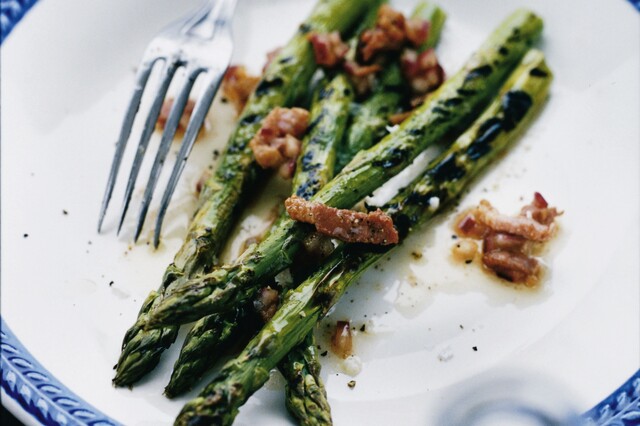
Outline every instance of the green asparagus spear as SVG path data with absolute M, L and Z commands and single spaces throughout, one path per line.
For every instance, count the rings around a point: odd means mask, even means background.
M 223 314 L 213 314 L 205 317 L 196 322 L 185 338 L 179 357 L 174 365 L 170 380 L 166 387 L 164 392 L 167 397 L 172 398 L 190 390 L 203 373 L 211 368 L 216 360 L 214 354 L 222 353 L 231 347 L 237 338 L 237 323 L 245 318 L 246 314 L 243 309 L 235 309 Z
M 301 341 L 304 337 L 338 300 L 352 282 L 358 278 L 366 268 L 385 255 L 391 248 L 375 248 L 355 244 L 349 245 L 343 244 L 318 271 L 289 294 L 286 301 L 272 319 L 248 345 L 238 357 L 228 362 L 217 376 L 200 395 L 185 406 L 175 421 L 175 425 L 206 424 L 226 425 L 231 424 L 240 407 L 268 378 L 269 372 L 297 342 Z M 393 216 L 404 238 L 413 227 L 430 219 L 443 210 L 446 203 L 460 196 L 472 179 L 504 151 L 508 145 L 525 127 L 546 99 L 552 76 L 540 51 L 531 51 L 506 85 L 503 93 L 448 150 L 431 163 L 426 172 L 415 180 L 383 208 Z M 436 196 L 441 203 L 430 202 Z
M 239 315 L 237 310 L 205 317 L 198 321 L 187 335 L 179 356 L 174 366 L 170 381 L 165 389 L 165 395 L 173 397 L 190 389 L 195 381 L 213 365 L 212 358 L 228 347 L 228 341 L 233 339 L 234 331 L 242 324 L 247 326 L 246 307 L 240 310 L 243 314 Z M 316 133 L 313 137 L 323 137 L 329 140 L 331 132 L 336 129 L 335 123 L 342 129 L 347 114 L 345 101 L 350 100 L 352 96 L 343 97 L 341 93 L 349 88 L 343 78 L 338 78 L 323 93 L 332 92 L 328 99 L 322 99 L 316 108 L 311 110 L 311 122 L 321 119 L 322 104 L 339 106 L 326 109 L 322 114 L 324 122 L 319 122 L 312 131 Z M 308 199 L 334 175 L 328 176 L 326 160 L 331 160 L 330 165 L 334 162 L 333 158 L 335 154 L 318 156 L 324 150 L 304 144 L 311 149 L 310 154 L 317 156 L 311 165 L 308 153 L 306 169 L 302 169 L 302 163 L 297 167 L 292 192 Z M 373 25 L 377 17 L 377 9 L 387 0 L 376 0 L 374 6 L 368 11 L 355 35 L 349 43 L 354 53 L 361 32 Z M 335 151 L 335 144 L 328 144 L 324 147 Z M 322 176 L 313 175 L 322 170 Z M 335 138 L 334 142 L 339 143 L 341 138 Z M 318 133 L 322 129 L 326 129 L 325 133 Z M 296 353 L 306 353 L 299 349 Z M 344 131 L 337 128 L 339 134 Z M 304 366 L 306 362 L 297 362 Z M 294 394 L 301 398 L 301 394 Z M 307 154 L 305 149 L 303 155 Z
M 339 152 L 336 167 L 337 172 L 341 171 L 348 162 L 359 152 L 368 148 L 381 139 L 387 134 L 388 116 L 394 113 L 399 107 L 407 96 L 407 89 L 398 61 L 393 61 L 386 65 L 380 76 L 378 84 L 374 86 L 372 94 L 361 103 L 353 104 L 353 110 L 351 114 L 353 118 L 342 148 Z M 423 46 L 418 50 L 424 50 L 435 47 L 440 37 L 442 28 L 446 19 L 446 13 L 436 5 L 429 3 L 421 2 L 412 13 L 412 17 L 427 20 L 430 24 L 429 35 Z
M 279 364 L 278 367 L 286 380 L 286 406 L 288 410 L 298 421 L 302 426 L 320 426 L 332 424 L 330 410 L 324 386 L 320 380 L 320 364 L 312 330 L 303 341 L 292 348 Z
M 254 186 L 262 173 L 254 161 L 248 143 L 259 128 L 262 120 L 274 107 L 291 104 L 305 92 L 316 66 L 312 50 L 305 36 L 311 31 L 328 32 L 336 30 L 343 32 L 350 28 L 375 0 L 319 0 L 314 9 L 291 40 L 282 49 L 265 72 L 255 91 L 250 98 L 231 137 L 216 173 L 206 182 L 200 195 L 198 208 L 189 228 L 185 242 L 166 271 L 159 290 L 150 294 L 140 311 L 136 323 L 126 332 L 113 383 L 117 386 L 130 386 L 156 366 L 163 351 L 174 342 L 177 335 L 177 328 L 171 326 L 155 331 L 144 330 L 149 311 L 171 287 L 175 280 L 181 277 L 187 278 L 210 270 L 227 237 L 235 216 L 246 197 L 247 190 Z
M 311 32 L 347 31 L 376 0 L 319 0 L 308 19 L 300 26 L 296 35 L 281 50 L 265 72 L 255 91 L 249 99 L 226 149 L 217 172 L 204 185 L 200 199 L 200 205 L 192 223 L 185 243 L 176 256 L 174 263 L 167 271 L 166 278 L 171 281 L 176 276 L 197 274 L 212 267 L 212 261 L 224 243 L 234 215 L 246 188 L 254 185 L 260 170 L 253 160 L 253 155 L 247 144 L 259 128 L 262 120 L 275 106 L 290 105 L 304 94 L 316 68 L 312 50 L 305 36 Z
M 394 132 L 366 151 L 362 151 L 327 185 L 312 199 L 331 207 L 348 208 L 372 192 L 409 164 L 427 147 L 473 119 L 484 108 L 542 30 L 542 20 L 530 11 L 518 10 L 497 28 L 461 70 L 446 82 Z M 175 288 L 150 314 L 148 326 L 154 328 L 165 325 L 185 323 L 217 311 L 223 311 L 240 302 L 252 298 L 261 279 L 274 275 L 291 264 L 308 227 L 287 219 L 256 248 L 231 265 L 224 266 Z
M 426 2 L 421 2 L 416 7 L 411 17 L 415 17 L 429 21 L 429 34 L 424 46 L 420 47 L 423 49 L 435 48 L 435 47 L 439 41 L 444 24 L 446 20 L 446 14 L 437 4 Z
M 353 98 L 353 90 L 346 76 L 339 74 L 319 90 L 315 97 L 310 113 L 310 126 L 304 138 L 293 181 L 293 193 L 308 200 L 333 177 L 336 149 L 343 137 L 347 124 L 349 106 Z M 241 306 L 227 314 L 213 314 L 198 321 L 187 336 L 179 357 L 175 364 L 171 379 L 165 390 L 165 394 L 171 397 L 189 390 L 193 384 L 212 364 L 213 354 L 227 347 L 240 323 L 246 323 L 246 313 L 250 306 Z M 286 212 L 281 219 L 286 218 Z

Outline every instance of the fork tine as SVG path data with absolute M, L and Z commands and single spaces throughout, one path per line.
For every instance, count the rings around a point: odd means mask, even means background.
M 173 169 L 166 189 L 161 202 L 154 233 L 154 246 L 158 248 L 162 224 L 170 201 L 179 179 L 200 129 L 209 110 L 214 97 L 221 83 L 224 72 L 224 69 L 220 70 L 216 70 L 214 75 L 210 78 L 202 95 L 195 106 L 193 114 L 190 120 Z
M 159 177 L 179 124 L 189 98 L 190 93 L 197 77 L 203 70 L 201 69 L 187 70 L 187 77 L 172 107 L 166 123 L 165 128 L 148 180 L 141 206 L 134 238 L 134 242 L 137 242 L 142 230 L 151 200 Z
M 147 148 L 167 92 L 174 75 L 180 65 L 173 57 L 166 64 L 159 84 L 157 93 L 154 99 L 150 110 L 144 125 L 142 133 L 127 183 L 120 220 L 118 228 L 118 235 L 122 228 L 141 166 Z
M 116 150 L 112 164 L 100 211 L 98 225 L 98 232 L 100 232 L 102 227 L 103 222 L 113 191 L 128 139 L 130 135 L 135 116 L 139 108 L 143 92 L 154 65 L 158 58 L 151 61 L 145 62 L 138 69 L 134 91 L 127 108 L 119 136 L 116 146 Z

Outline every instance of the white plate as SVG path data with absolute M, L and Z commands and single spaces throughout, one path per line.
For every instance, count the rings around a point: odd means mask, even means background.
M 406 242 L 380 270 L 366 274 L 331 315 L 330 321 L 347 318 L 357 326 L 375 317 L 379 333 L 356 335 L 355 348 L 364 365 L 353 390 L 346 386 L 350 379 L 329 356 L 323 371 L 336 424 L 434 424 L 443 405 L 480 376 L 505 372 L 520 377 L 545 377 L 567 392 L 562 395 L 580 412 L 590 409 L 637 371 L 639 350 L 638 229 L 639 205 L 640 29 L 638 13 L 625 0 L 473 2 L 454 0 L 441 3 L 449 16 L 438 53 L 445 68 L 451 74 L 508 13 L 526 3 L 544 18 L 546 26 L 541 45 L 556 76 L 549 103 L 531 128 L 508 155 L 473 185 L 461 206 L 472 205 L 485 196 L 502 210 L 513 211 L 537 190 L 565 212 L 560 221 L 562 230 L 546 257 L 551 272 L 538 292 L 519 291 L 484 277 L 473 267 L 454 266 L 449 259 L 451 214 Z M 122 337 L 147 293 L 158 286 L 164 268 L 181 242 L 194 201 L 192 186 L 212 158 L 212 150 L 223 146 L 232 112 L 217 103 L 211 115 L 212 130 L 197 144 L 165 224 L 163 245 L 156 251 L 146 244 L 152 231 L 147 227 L 139 244 L 131 244 L 132 217 L 119 237 L 115 236 L 117 195 L 102 236 L 96 233 L 97 215 L 121 118 L 144 46 L 159 28 L 198 3 L 163 0 L 113 1 L 41 0 L 2 45 L 2 299 L 3 339 L 3 402 L 30 424 L 39 422 L 16 406 L 30 392 L 31 409 L 89 421 L 92 415 L 129 425 L 169 425 L 187 398 L 168 401 L 161 394 L 179 345 L 166 353 L 158 369 L 132 390 L 112 388 L 111 380 Z M 266 51 L 283 43 L 310 9 L 313 1 L 242 0 L 235 20 L 236 60 L 258 71 Z M 242 409 L 236 424 L 281 424 L 291 422 L 283 407 L 282 384 L 276 377 Z M 41 397 L 26 382 L 8 399 L 5 386 L 21 382 L 16 373 L 33 371 L 31 384 L 49 384 L 62 393 Z M 413 307 L 398 303 L 398 295 L 414 277 L 417 285 Z M 56 405 L 54 395 L 67 395 L 60 382 L 77 396 L 76 405 Z M 425 255 L 418 262 L 409 254 L 416 249 Z M 397 1 L 398 6 L 409 11 L 412 1 Z M 16 363 L 19 358 L 34 365 Z

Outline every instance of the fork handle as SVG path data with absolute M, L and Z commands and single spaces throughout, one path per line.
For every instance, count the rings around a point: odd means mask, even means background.
M 195 14 L 193 18 L 186 22 L 182 30 L 183 34 L 187 35 L 196 33 L 207 38 L 212 37 L 215 32 L 228 26 L 234 13 L 237 2 L 237 0 L 208 0 L 199 12 Z

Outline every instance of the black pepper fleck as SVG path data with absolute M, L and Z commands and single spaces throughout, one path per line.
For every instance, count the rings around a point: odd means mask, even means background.
M 347 383 L 349 384 L 347 384 L 350 389 L 353 389 L 356 385 L 356 381 L 354 380 L 352 380 Z
M 364 324 L 360 327 L 360 331 L 363 332 L 367 331 L 366 330 L 366 325 Z
M 473 346 L 472 348 L 474 352 L 475 350 L 477 353 L 478 349 L 477 346 Z
M 23 238 L 26 238 L 30 235 L 26 233 L 24 235 L 23 233 Z
M 63 215 L 68 215 L 68 211 L 64 209 L 62 211 Z
M 114 281 L 110 281 L 109 284 L 109 286 L 112 286 L 114 283 Z

